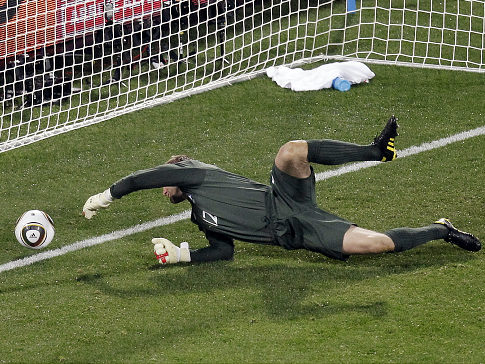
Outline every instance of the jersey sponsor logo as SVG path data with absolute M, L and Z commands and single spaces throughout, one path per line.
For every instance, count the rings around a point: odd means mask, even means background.
M 202 214 L 203 220 L 209 224 L 216 226 L 218 226 L 218 217 L 209 213 L 205 211 L 202 211 Z

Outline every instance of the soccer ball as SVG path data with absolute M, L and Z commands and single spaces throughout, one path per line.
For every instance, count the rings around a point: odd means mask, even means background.
M 15 229 L 15 234 L 16 238 L 20 244 L 28 248 L 35 249 L 41 249 L 47 246 L 52 240 L 55 234 L 54 223 L 51 217 L 45 212 L 38 210 L 29 210 L 20 216 L 17 221 Z

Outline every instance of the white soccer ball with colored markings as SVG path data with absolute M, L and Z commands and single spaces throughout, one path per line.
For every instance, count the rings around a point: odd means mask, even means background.
M 19 216 L 15 229 L 15 234 L 16 238 L 20 244 L 28 248 L 35 249 L 41 249 L 46 247 L 52 240 L 55 234 L 54 223 L 51 217 L 45 212 L 38 210 L 30 210 Z

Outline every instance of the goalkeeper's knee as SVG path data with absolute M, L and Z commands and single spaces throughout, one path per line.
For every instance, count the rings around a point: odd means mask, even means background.
M 154 252 L 157 259 L 160 264 L 172 264 L 182 262 L 190 262 L 191 260 L 189 246 L 188 242 L 182 242 L 179 248 L 167 239 L 163 238 L 153 238 L 152 242 L 154 245 Z

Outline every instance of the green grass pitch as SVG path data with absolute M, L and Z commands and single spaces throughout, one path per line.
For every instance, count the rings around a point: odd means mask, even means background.
M 156 264 L 150 241 L 153 236 L 164 236 L 175 242 L 188 241 L 196 248 L 206 244 L 197 227 L 186 220 L 0 273 L 0 362 L 54 363 L 59 362 L 206 362 L 214 363 L 241 362 L 484 362 L 485 317 L 484 252 L 468 253 L 439 240 L 404 253 L 353 257 L 346 263 L 334 261 L 314 253 L 236 242 L 235 261 L 161 267 Z M 56 222 L 56 237 L 47 250 L 58 248 L 189 209 L 188 204 L 170 205 L 158 190 L 138 192 L 117 201 L 89 222 L 80 213 L 86 199 L 132 171 L 161 164 L 171 155 L 181 152 L 265 183 L 278 146 L 291 139 L 335 138 L 358 143 L 369 143 L 392 113 L 399 117 L 400 131 L 396 147 L 401 150 L 485 125 L 484 75 L 468 73 L 370 65 L 376 76 L 369 84 L 355 86 L 347 93 L 330 90 L 298 93 L 282 89 L 265 76 L 125 116 L 0 154 L 0 265 L 35 254 L 16 243 L 13 232 L 15 221 L 24 211 L 35 208 L 48 212 Z M 458 227 L 485 239 L 484 215 L 485 139 L 484 135 L 316 183 L 319 205 L 370 229 L 383 230 L 400 226 L 420 226 L 448 216 Z M 318 165 L 317 173 L 330 169 Z

